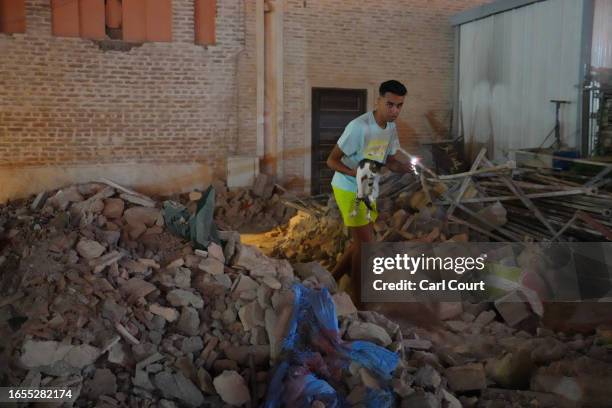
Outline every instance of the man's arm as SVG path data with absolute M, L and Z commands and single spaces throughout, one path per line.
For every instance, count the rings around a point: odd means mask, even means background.
M 356 170 L 351 169 L 343 164 L 341 160 L 344 154 L 342 150 L 340 149 L 338 145 L 335 145 L 326 162 L 327 166 L 331 169 L 342 173 L 351 176 L 356 177 Z
M 394 172 L 399 173 L 408 173 L 413 171 L 413 167 L 409 161 L 405 158 L 400 158 L 399 152 L 396 153 L 388 157 L 385 166 Z

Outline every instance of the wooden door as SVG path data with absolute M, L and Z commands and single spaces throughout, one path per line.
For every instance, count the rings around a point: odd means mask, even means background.
M 366 112 L 367 90 L 357 89 L 313 88 L 312 95 L 312 156 L 311 193 L 315 195 L 331 192 L 331 181 L 334 172 L 326 166 L 326 160 L 348 123 L 357 117 Z

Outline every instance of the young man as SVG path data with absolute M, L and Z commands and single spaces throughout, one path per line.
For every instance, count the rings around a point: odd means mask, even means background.
M 368 159 L 378 162 L 395 172 L 403 173 L 413 171 L 409 162 L 398 160 L 398 152 L 399 142 L 396 127 L 394 122 L 400 114 L 407 91 L 404 85 L 397 81 L 392 80 L 381 83 L 374 111 L 365 113 L 349 123 L 327 159 L 327 164 L 335 173 L 331 183 L 336 201 L 342 216 L 344 224 L 351 229 L 352 243 L 332 272 L 335 277 L 339 278 L 350 267 L 353 295 L 356 303 L 361 303 L 361 276 L 360 272 L 361 244 L 373 241 L 373 223 L 379 214 L 373 210 L 368 221 L 366 205 L 361 201 L 356 217 L 351 215 L 357 192 L 356 169 L 361 160 Z

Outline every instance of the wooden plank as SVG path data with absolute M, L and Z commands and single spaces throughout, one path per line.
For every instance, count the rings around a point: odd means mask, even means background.
M 26 28 L 25 7 L 25 0 L 0 0 L 0 32 L 5 33 L 25 33 Z
M 458 203 L 460 203 L 463 196 L 467 190 L 471 181 L 471 177 L 466 177 L 462 182 L 462 183 L 455 199 L 451 204 L 447 212 L 447 217 L 452 215 Z M 470 171 L 471 173 L 478 169 L 478 167 L 484 158 L 485 160 L 486 148 L 482 148 L 481 150 L 472 164 Z
M 532 211 L 535 216 L 548 230 L 552 236 L 556 236 L 557 232 L 548 221 L 540 211 L 533 203 L 525 194 L 520 187 L 514 184 L 511 178 L 506 176 L 498 176 L 501 180 L 512 192 L 514 194 L 519 197 L 521 201 L 528 209 Z M 493 167 L 493 165 L 488 159 L 484 158 L 483 161 L 487 167 Z M 546 194 L 552 194 L 551 192 Z
M 146 35 L 147 41 L 158 42 L 172 42 L 172 0 L 148 0 L 147 6 L 146 23 Z
M 579 188 L 575 189 L 541 193 L 523 194 L 524 198 L 530 199 L 558 197 L 589 194 L 590 190 L 587 188 Z M 522 200 L 520 195 L 502 196 L 479 197 L 464 199 L 456 205 L 463 204 L 484 203 L 500 201 L 513 201 Z M 439 204 L 450 205 L 452 201 L 448 199 L 446 201 L 436 202 Z
M 214 45 L 216 42 L 216 0 L 195 0 L 195 13 L 194 17 L 195 31 L 195 43 L 201 45 Z
M 147 38 L 146 16 L 147 14 L 147 0 L 122 0 L 123 40 L 127 42 L 145 42 Z
M 582 211 L 577 211 L 576 214 L 577 217 L 593 228 L 606 238 L 607 240 L 612 241 L 612 230 L 611 230 L 602 224 L 586 213 Z
M 94 39 L 102 40 L 102 39 L 106 38 L 105 27 L 105 7 L 104 0 L 79 0 L 79 16 L 78 20 L 79 24 L 79 34 L 81 38 Z
M 52 33 L 54 36 L 65 37 L 80 37 L 79 16 L 79 0 L 52 0 L 51 5 Z

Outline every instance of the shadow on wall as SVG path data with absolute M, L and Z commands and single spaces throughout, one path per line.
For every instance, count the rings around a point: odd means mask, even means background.
M 191 164 L 121 164 L 83 165 L 48 167 L 0 167 L 0 203 L 15 199 L 24 198 L 42 191 L 56 189 L 71 184 L 88 182 L 97 180 L 103 177 L 146 194 L 168 194 L 189 191 L 195 188 L 206 188 L 213 179 L 212 171 L 208 165 L 197 163 Z

